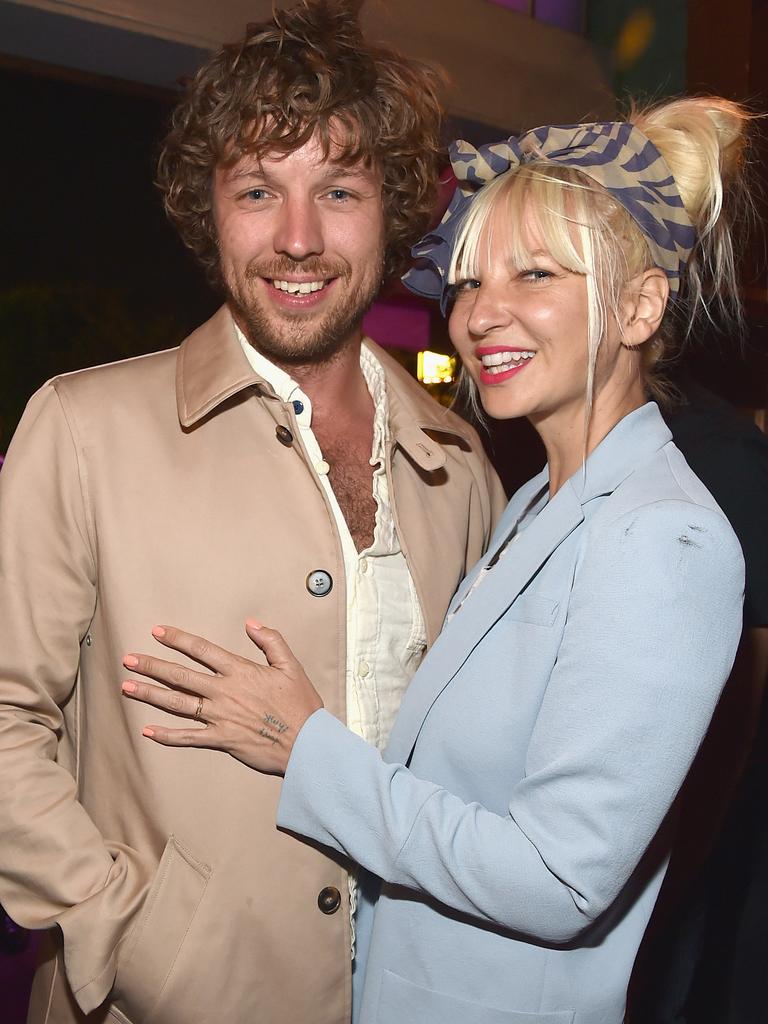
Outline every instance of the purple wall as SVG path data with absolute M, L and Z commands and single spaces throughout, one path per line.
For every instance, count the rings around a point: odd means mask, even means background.
M 538 20 L 554 25 L 566 30 L 578 33 L 583 32 L 584 0 L 489 0 L 487 1 L 523 13 L 529 13 Z

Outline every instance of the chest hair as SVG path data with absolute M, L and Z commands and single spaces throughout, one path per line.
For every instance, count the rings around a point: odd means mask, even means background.
M 373 469 L 370 464 L 372 439 L 327 438 L 319 440 L 325 461 L 330 465 L 329 479 L 336 497 L 358 552 L 373 544 L 376 512 L 376 503 L 372 493 Z

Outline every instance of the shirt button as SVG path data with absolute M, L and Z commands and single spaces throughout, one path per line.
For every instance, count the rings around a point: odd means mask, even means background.
M 370 668 L 369 664 L 365 660 L 361 660 L 358 665 L 358 674 L 361 678 L 365 678 L 369 673 Z
M 366 574 L 368 570 L 368 560 L 364 557 L 359 559 L 359 570 L 362 574 Z
M 317 473 L 322 476 L 329 474 L 330 466 L 326 461 L 323 460 L 315 464 L 315 468 Z
M 286 427 L 280 424 L 276 429 L 276 436 L 279 442 L 285 446 L 291 446 L 294 440 L 292 432 Z
M 294 400 L 292 403 L 295 414 L 298 416 L 304 411 L 304 404 L 299 400 Z
M 338 910 L 341 903 L 341 895 L 337 888 L 329 886 L 322 889 L 319 894 L 317 900 L 318 907 L 324 914 L 329 915 L 334 913 Z
M 326 596 L 331 590 L 333 586 L 333 581 L 331 575 L 324 570 L 318 569 L 309 573 L 306 579 L 306 587 L 310 594 L 319 597 Z

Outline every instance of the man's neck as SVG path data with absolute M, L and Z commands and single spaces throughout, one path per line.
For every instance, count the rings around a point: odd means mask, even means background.
M 347 344 L 329 360 L 318 363 L 281 365 L 282 369 L 296 382 L 312 403 L 313 419 L 324 419 L 330 415 L 340 415 L 343 419 L 359 416 L 361 409 L 370 410 L 370 399 L 365 379 L 360 366 L 361 339 L 359 337 Z
M 312 404 L 313 429 L 325 422 L 333 429 L 332 424 L 336 423 L 340 429 L 347 429 L 352 423 L 372 423 L 373 411 L 370 395 L 360 364 L 361 335 L 359 333 L 330 358 L 321 362 L 298 363 L 276 359 L 270 356 L 264 356 L 290 377 L 308 397 Z

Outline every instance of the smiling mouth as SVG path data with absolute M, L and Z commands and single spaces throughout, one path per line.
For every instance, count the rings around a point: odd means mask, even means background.
M 482 367 L 487 374 L 494 375 L 505 373 L 511 369 L 525 365 L 536 353 L 530 350 L 504 350 L 490 353 L 484 353 L 479 356 Z
M 334 278 L 326 280 L 306 281 L 301 282 L 272 279 L 267 279 L 274 288 L 289 295 L 306 295 L 318 292 L 324 289 Z

